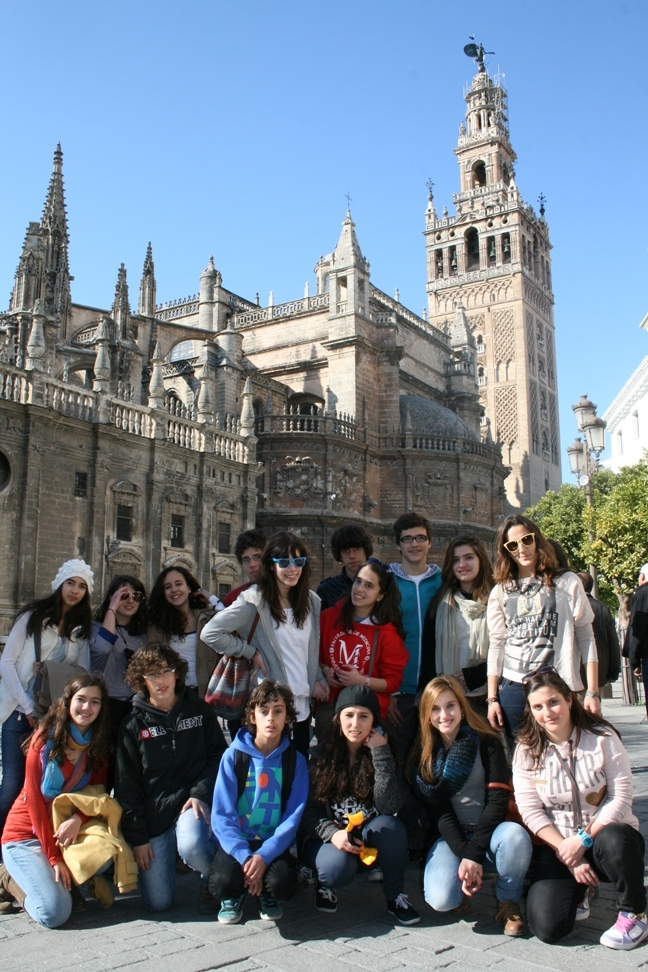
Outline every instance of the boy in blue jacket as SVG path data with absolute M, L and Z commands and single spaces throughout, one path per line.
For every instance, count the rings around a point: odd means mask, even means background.
M 278 920 L 284 913 L 277 899 L 288 899 L 294 894 L 298 881 L 297 859 L 288 850 L 294 843 L 308 794 L 308 773 L 306 759 L 294 749 L 289 739 L 290 725 L 297 719 L 291 689 L 271 679 L 265 679 L 250 695 L 245 712 L 246 727 L 242 727 L 222 759 L 216 783 L 212 807 L 211 826 L 220 846 L 212 862 L 209 875 L 209 891 L 222 902 L 217 920 L 227 925 L 240 922 L 247 893 L 257 896 L 260 916 L 263 920 Z

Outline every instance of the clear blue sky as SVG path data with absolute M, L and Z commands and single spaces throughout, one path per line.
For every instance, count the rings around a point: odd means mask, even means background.
M 564 478 L 570 479 L 565 451 L 576 431 L 570 406 L 586 391 L 602 413 L 648 350 L 648 335 L 637 328 L 648 308 L 646 45 L 648 41 L 648 4 L 643 0 L 545 0 L 541 3 L 397 0 L 252 0 L 114 1 L 110 4 L 5 0 L 0 18 L 3 38 L 0 179 L 0 306 L 6 308 L 27 222 L 40 217 L 57 140 L 62 142 L 71 241 L 70 254 L 74 301 L 110 307 L 119 263 L 126 263 L 134 305 L 147 243 L 152 240 L 160 302 L 197 292 L 199 276 L 212 252 L 228 288 L 265 304 L 272 289 L 277 303 L 300 296 L 320 254 L 330 251 L 337 241 L 349 191 L 360 244 L 370 262 L 373 282 L 420 314 L 425 303 L 424 214 L 427 178 L 433 178 L 439 212 L 458 189 L 458 167 L 452 151 L 464 111 L 463 90 L 476 68 L 461 50 L 472 33 L 496 54 L 486 61 L 490 73 L 502 71 L 509 94 L 511 140 L 518 155 L 517 182 L 524 199 L 536 207 L 538 193 L 545 193 L 552 242 Z

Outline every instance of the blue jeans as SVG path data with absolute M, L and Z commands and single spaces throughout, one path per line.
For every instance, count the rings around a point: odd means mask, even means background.
M 4 863 L 9 873 L 26 895 L 24 908 L 34 921 L 47 928 L 55 928 L 64 924 L 69 918 L 72 907 L 71 895 L 60 882 L 56 882 L 54 869 L 50 864 L 38 840 L 32 839 L 27 841 L 13 842 L 3 844 L 3 853 Z
M 395 900 L 404 888 L 404 874 L 408 856 L 407 847 L 407 834 L 403 822 L 392 816 L 380 815 L 361 827 L 362 841 L 368 847 L 375 847 L 378 851 L 376 866 L 381 868 L 383 872 L 385 897 L 389 901 Z M 318 881 L 330 888 L 336 889 L 351 884 L 359 869 L 365 868 L 358 856 L 339 849 L 329 842 L 324 842 L 316 838 L 310 838 L 305 843 L 302 854 L 302 863 L 316 870 Z
M 21 748 L 21 743 L 31 731 L 26 715 L 14 710 L 2 725 L 1 743 L 2 761 L 2 781 L 0 785 L 0 834 L 1 834 L 10 809 L 23 786 L 25 774 L 25 757 Z
M 175 866 L 176 850 L 187 865 L 200 873 L 201 883 L 206 886 L 211 862 L 219 846 L 211 834 L 210 826 L 201 818 L 196 819 L 193 809 L 189 808 L 178 819 L 174 825 L 161 835 L 149 839 L 153 850 L 154 858 L 147 871 L 140 869 L 139 874 L 140 887 L 145 906 L 149 910 L 155 912 L 168 910 L 173 905 L 176 887 Z
M 530 837 L 524 828 L 515 822 L 503 822 L 495 828 L 491 837 L 490 846 L 482 865 L 485 872 L 496 872 L 496 898 L 500 901 L 518 902 L 522 896 L 524 881 L 531 860 L 532 848 Z M 427 855 L 424 874 L 424 899 L 435 911 L 446 912 L 456 908 L 462 903 L 462 889 L 458 874 L 460 859 L 453 853 L 445 840 L 438 839 Z
M 503 678 L 499 687 L 499 699 L 503 712 L 506 736 L 513 745 L 515 735 L 522 721 L 526 705 L 526 700 L 523 684 Z

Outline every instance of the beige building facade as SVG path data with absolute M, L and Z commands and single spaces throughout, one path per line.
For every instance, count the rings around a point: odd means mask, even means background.
M 431 195 L 426 214 L 428 316 L 417 315 L 375 286 L 350 211 L 345 216 L 335 247 L 315 265 L 313 289 L 287 303 L 262 305 L 228 290 L 212 258 L 201 275 L 197 294 L 159 304 L 152 247 L 146 253 L 136 301 L 131 300 L 126 267 L 119 267 L 112 306 L 80 306 L 72 300 L 61 149 L 57 147 L 42 219 L 28 226 L 8 308 L 0 317 L 0 545 L 8 554 L 0 581 L 0 634 L 6 633 L 18 604 L 46 592 L 61 560 L 84 556 L 95 570 L 98 595 L 117 572 L 133 572 L 150 585 L 162 566 L 181 562 L 196 572 L 202 584 L 221 594 L 240 581 L 233 548 L 237 533 L 255 524 L 271 531 L 287 528 L 301 535 L 309 547 L 313 582 L 337 569 L 330 559 L 330 535 L 342 523 L 362 523 L 374 534 L 376 550 L 384 561 L 397 558 L 390 526 L 402 512 L 413 509 L 431 518 L 434 533 L 432 557 L 440 563 L 448 539 L 460 531 L 474 532 L 490 546 L 508 504 L 524 507 L 560 481 L 549 246 L 547 224 L 520 200 L 514 179 L 502 89 L 480 70 L 469 93 L 467 120 L 457 150 L 462 177 L 456 215 L 437 217 Z

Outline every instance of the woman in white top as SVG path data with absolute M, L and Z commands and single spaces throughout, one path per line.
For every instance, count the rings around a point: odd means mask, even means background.
M 0 658 L 0 722 L 2 726 L 2 782 L 0 786 L 0 835 L 11 806 L 22 788 L 25 774 L 25 757 L 20 744 L 38 723 L 34 713 L 34 683 L 38 670 L 36 655 L 40 655 L 40 662 L 53 661 L 89 666 L 88 638 L 91 622 L 90 596 L 93 589 L 93 571 L 84 561 L 76 559 L 63 563 L 51 584 L 53 594 L 47 597 L 32 601 L 20 610 Z
M 489 598 L 487 616 L 490 641 L 488 655 L 488 720 L 494 728 L 505 731 L 511 740 L 521 721 L 525 706 L 523 679 L 530 672 L 544 666 L 554 666 L 572 691 L 580 691 L 584 687 L 580 676 L 581 663 L 586 666 L 587 684 L 585 708 L 600 715 L 600 696 L 598 692 L 598 660 L 592 627 L 593 613 L 577 574 L 559 568 L 554 549 L 533 521 L 517 513 L 506 518 L 499 531 L 496 543 L 497 557 L 494 575 L 496 584 Z
M 212 618 L 201 632 L 201 639 L 217 653 L 248 657 L 252 662 L 253 675 L 269 676 L 290 687 L 295 699 L 297 722 L 293 728 L 293 742 L 298 750 L 306 754 L 310 744 L 311 698 L 325 702 L 328 697 L 328 686 L 319 667 L 319 629 L 320 599 L 309 587 L 308 551 L 304 542 L 294 534 L 280 531 L 269 539 L 263 552 L 261 573 L 257 584 L 242 592 L 234 604 Z M 258 620 L 249 643 L 248 638 L 258 613 Z
M 149 600 L 149 619 L 148 644 L 166 643 L 188 663 L 186 686 L 197 690 L 201 698 L 204 696 L 214 665 L 203 645 L 202 655 L 200 636 L 203 627 L 216 611 L 224 609 L 218 597 L 202 589 L 197 579 L 184 567 L 175 565 L 166 568 L 159 574 L 152 588 Z

